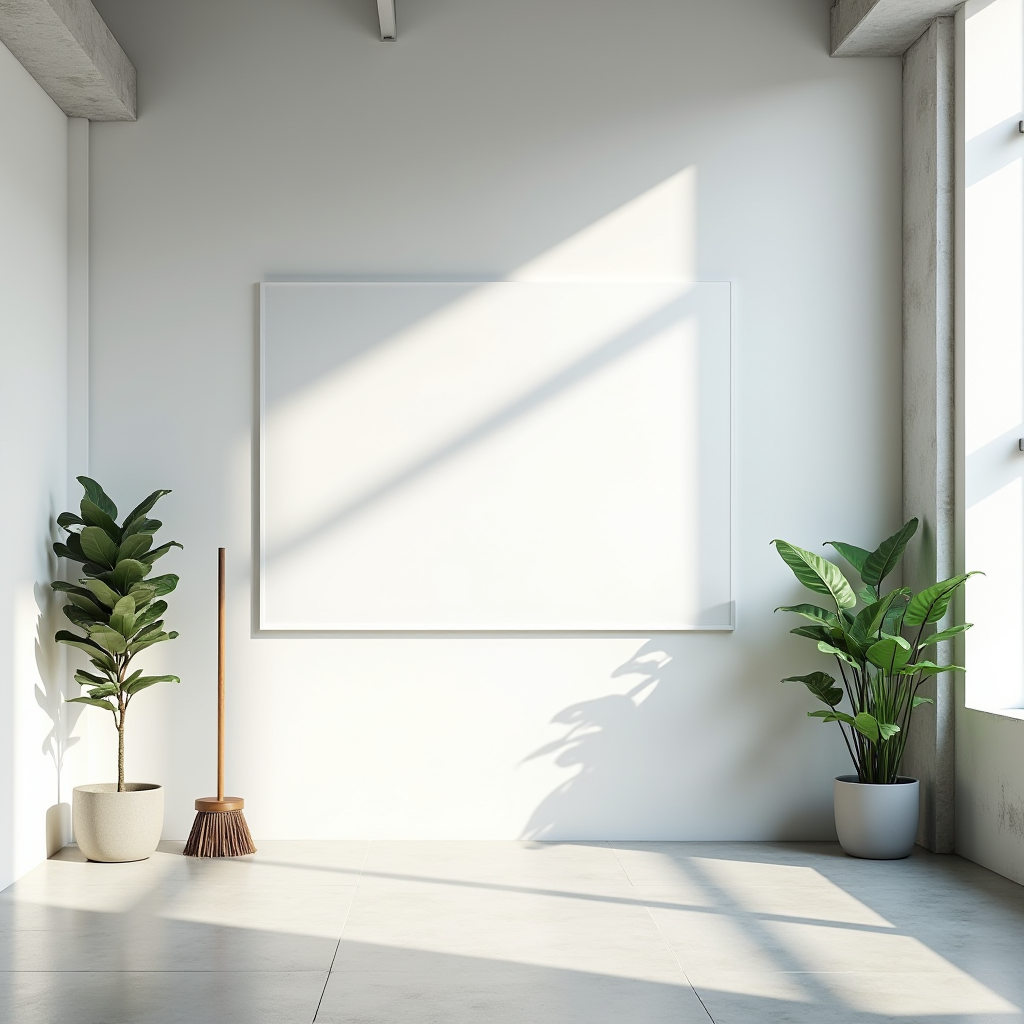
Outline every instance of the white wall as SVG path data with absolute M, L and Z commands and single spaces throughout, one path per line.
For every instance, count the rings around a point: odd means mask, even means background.
M 827 58 L 828 6 L 819 0 L 651 0 L 598 4 L 583 0 L 432 0 L 401 7 L 398 43 L 379 43 L 374 8 L 363 0 L 100 0 L 97 6 L 139 71 L 140 121 L 92 126 L 92 469 L 126 507 L 157 485 L 174 488 L 160 515 L 186 549 L 161 563 L 183 575 L 170 618 L 183 637 L 150 660 L 184 679 L 139 699 L 127 745 L 129 775 L 168 784 L 167 836 L 182 837 L 214 779 L 215 547 L 229 547 L 229 789 L 243 795 L 256 837 L 482 837 L 791 838 L 832 836 L 831 777 L 847 765 L 839 735 L 803 717 L 810 699 L 778 679 L 820 663 L 771 611 L 800 592 L 768 543 L 778 535 L 813 547 L 833 537 L 870 545 L 898 525 L 900 509 L 900 62 Z M 668 264 L 699 279 L 735 281 L 737 298 L 736 633 L 648 636 L 257 636 L 253 631 L 252 582 L 256 283 L 275 276 L 374 277 L 643 276 Z M 92 766 L 97 780 L 113 774 L 113 733 L 103 725 Z M 681 182 L 667 208 L 649 202 Z M 642 479 L 621 482 L 643 498 Z
M 4 46 L 0 45 L 0 282 L 0 471 L 3 481 L 3 499 L 0 503 L 0 534 L 4 539 L 4 555 L 0 563 L 0 889 L 47 855 L 48 810 L 70 795 L 59 787 L 57 764 L 63 754 L 66 714 L 61 705 L 64 659 L 51 638 L 60 618 L 49 585 L 57 565 L 50 550 L 49 524 L 62 509 L 65 495 L 65 357 L 67 310 L 67 119 Z M 50 845 L 61 845 L 54 827 L 59 814 L 49 812 Z
M 1024 884 L 1024 766 L 1020 754 L 1024 719 L 1024 457 L 1017 444 L 1024 435 L 1024 137 L 1017 128 L 1024 109 L 1024 0 L 974 0 L 958 15 L 960 266 L 961 313 L 958 340 L 961 384 L 959 438 L 961 565 L 986 574 L 968 581 L 964 598 L 964 617 L 976 625 L 965 637 L 962 663 L 967 670 L 959 701 L 956 741 L 956 851 Z

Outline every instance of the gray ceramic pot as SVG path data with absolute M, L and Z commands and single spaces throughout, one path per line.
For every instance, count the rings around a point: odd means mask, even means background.
M 72 814 L 74 834 L 79 847 L 89 860 L 105 862 L 125 862 L 146 859 L 154 852 L 160 839 L 163 824 L 164 790 L 157 784 L 127 783 L 125 792 L 118 792 L 116 783 L 81 785 L 74 788 Z
M 843 850 L 852 856 L 873 859 L 901 859 L 910 855 L 916 842 L 919 810 L 919 781 L 901 776 L 893 785 L 862 784 L 855 775 L 838 776 L 834 782 L 834 812 L 838 837 Z

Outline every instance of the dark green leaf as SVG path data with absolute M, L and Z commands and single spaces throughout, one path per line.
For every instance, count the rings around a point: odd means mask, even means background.
M 965 671 L 964 666 L 950 665 L 941 666 L 929 661 L 920 661 L 913 664 L 906 664 L 899 669 L 900 674 L 911 675 L 920 672 L 923 676 L 927 677 L 953 671 Z
M 84 670 L 80 669 L 75 672 L 74 679 L 82 685 L 88 686 L 99 685 L 108 685 L 112 682 L 107 678 L 100 677 Z
M 832 546 L 859 574 L 863 573 L 864 564 L 870 553 L 864 549 L 853 545 L 835 541 L 830 541 L 825 543 Z
M 933 634 L 920 642 L 922 647 L 948 640 L 973 627 L 973 623 L 963 623 Z
M 67 599 L 77 608 L 98 618 L 103 618 L 110 613 L 101 607 L 97 601 L 87 592 L 67 592 Z
M 86 526 L 79 535 L 83 552 L 91 562 L 101 566 L 106 570 L 113 569 L 116 563 L 118 547 L 102 528 L 94 526 Z
M 172 675 L 165 675 L 161 676 L 143 676 L 125 687 L 126 691 L 131 695 L 139 691 L 157 683 L 166 682 L 180 683 L 180 679 L 176 676 Z
M 887 672 L 895 672 L 909 660 L 911 653 L 910 645 L 901 637 L 887 636 L 871 645 L 866 653 L 867 659 L 873 664 Z
M 168 489 L 162 489 L 153 492 L 142 502 L 131 511 L 124 521 L 126 527 L 145 515 L 151 510 L 162 496 L 172 492 Z
M 121 596 L 104 582 L 98 579 L 92 579 L 85 581 L 85 588 L 92 593 L 102 605 L 112 610 Z
M 147 579 L 147 585 L 154 587 L 156 596 L 162 596 L 171 593 L 175 589 L 180 577 L 174 574 L 166 574 L 160 576 L 152 577 Z
M 168 552 L 173 547 L 177 547 L 183 550 L 183 545 L 177 542 L 172 541 L 153 549 L 146 554 L 142 556 L 141 560 L 149 565 L 151 565 L 158 559 Z
M 882 626 L 886 613 L 893 602 L 898 596 L 898 592 L 893 591 L 880 600 L 862 609 L 856 617 L 851 631 L 854 637 L 861 643 L 870 637 L 874 637 Z
M 67 530 L 74 525 L 86 525 L 83 519 L 71 512 L 63 512 L 57 518 L 57 522 L 60 527 Z
M 96 481 L 83 475 L 76 478 L 84 488 L 86 498 L 115 520 L 118 514 L 116 506 Z
M 968 578 L 978 573 L 972 572 L 938 582 L 915 596 L 909 603 L 904 620 L 906 624 L 911 626 L 937 622 L 943 617 L 952 597 Z
M 118 691 L 118 687 L 113 684 L 107 683 L 102 686 L 90 690 L 88 696 L 94 699 L 108 697 L 115 695 Z
M 150 549 L 153 539 L 151 535 L 139 533 L 128 537 L 120 545 L 117 556 L 118 562 L 127 559 L 138 559 Z
M 831 596 L 836 602 L 838 608 L 853 608 L 856 603 L 856 598 L 848 582 L 838 567 L 819 556 L 782 540 L 777 539 L 772 542 L 783 559 L 790 567 L 799 581 L 813 592 Z
M 828 643 L 832 642 L 833 638 L 832 634 L 827 627 L 820 625 L 808 625 L 794 628 L 790 630 L 791 634 L 809 638 L 814 640 Z
M 838 618 L 836 614 L 828 610 L 812 604 L 800 604 L 793 606 L 779 606 L 775 611 L 783 611 L 795 613 L 813 622 L 822 623 L 829 625 L 838 624 Z
M 127 648 L 127 641 L 123 635 L 108 626 L 97 626 L 90 629 L 90 638 L 108 653 L 117 654 L 124 654 Z
M 139 534 L 148 534 L 152 535 L 159 531 L 163 524 L 160 521 L 143 517 L 135 520 L 126 525 L 123 531 L 123 537 L 133 536 Z
M 856 666 L 856 662 L 850 654 L 834 645 L 827 642 L 821 641 L 817 645 L 820 652 L 838 657 L 852 665 Z
M 135 559 L 125 559 L 118 562 L 110 575 L 118 591 L 122 593 L 129 591 L 132 585 L 141 581 L 150 571 L 150 566 L 143 561 Z
M 833 710 L 829 711 L 820 710 L 806 713 L 808 717 L 820 718 L 825 722 L 842 722 L 848 725 L 854 726 L 854 720 L 850 715 Z
M 135 626 L 137 631 L 138 630 L 155 622 L 166 612 L 168 606 L 165 601 L 160 600 L 155 602 L 150 605 L 141 613 L 136 616 Z
M 66 698 L 66 703 L 82 703 L 98 707 L 111 712 L 115 712 L 115 708 L 107 701 L 82 696 L 74 698 Z
M 115 544 L 119 544 L 121 537 L 121 530 L 110 516 L 88 499 L 83 499 L 81 505 L 82 515 L 87 524 L 102 529 Z
M 802 682 L 812 694 L 824 703 L 833 708 L 840 703 L 843 697 L 843 690 L 835 685 L 835 678 L 821 671 L 807 675 L 787 677 L 782 682 Z
M 895 534 L 881 543 L 877 549 L 867 557 L 861 575 L 865 583 L 879 588 L 882 582 L 897 566 L 909 541 L 918 528 L 918 519 L 912 518 Z
M 52 549 L 59 558 L 65 558 L 73 561 L 84 562 L 87 560 L 85 555 L 63 543 L 57 542 L 52 545 Z M 68 536 L 73 536 L 77 538 L 77 534 L 72 534 Z
M 99 623 L 106 624 L 107 620 L 106 616 L 96 613 L 91 613 L 81 609 L 73 605 L 65 605 L 61 608 L 64 614 L 73 624 L 82 628 L 87 629 L 94 625 Z
M 166 641 L 174 638 L 177 634 L 172 635 L 164 632 L 147 633 L 142 639 L 134 640 L 128 644 L 128 651 L 133 655 L 144 649 L 157 643 Z
M 134 597 L 126 596 L 118 601 L 110 616 L 109 623 L 110 628 L 121 634 L 126 640 L 134 634 L 136 621 Z

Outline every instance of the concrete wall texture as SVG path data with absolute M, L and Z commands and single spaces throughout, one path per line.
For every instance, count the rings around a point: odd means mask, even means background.
M 182 837 L 215 776 L 215 548 L 229 548 L 229 788 L 245 797 L 253 834 L 268 837 L 825 838 L 832 836 L 831 777 L 847 767 L 839 734 L 805 718 L 809 697 L 779 679 L 820 665 L 818 654 L 771 611 L 802 593 L 768 543 L 780 536 L 813 548 L 834 537 L 872 546 L 900 522 L 900 60 L 830 61 L 827 10 L 818 0 L 647 0 L 622 5 L 444 0 L 404 8 L 399 43 L 380 44 L 373 6 L 351 0 L 100 1 L 97 6 L 139 72 L 139 123 L 92 125 L 92 471 L 126 506 L 157 486 L 173 487 L 160 516 L 186 548 L 160 563 L 183 576 L 168 620 L 183 636 L 154 654 L 151 667 L 180 673 L 182 686 L 157 688 L 135 705 L 127 756 L 130 776 L 168 785 L 166 836 Z M 738 629 L 728 635 L 265 636 L 252 629 L 256 284 L 275 277 L 500 277 L 607 271 L 609 260 L 645 261 L 661 243 L 636 227 L 631 245 L 601 249 L 601 226 L 629 220 L 634 202 L 671 180 L 686 181 L 691 207 L 661 225 L 698 279 L 734 281 L 737 299 L 736 582 Z M 113 771 L 113 730 L 94 728 L 89 764 L 98 780 Z M 852 436 L 864 473 L 838 468 Z

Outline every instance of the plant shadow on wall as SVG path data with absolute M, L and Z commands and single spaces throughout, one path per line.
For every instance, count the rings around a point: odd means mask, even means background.
M 613 679 L 638 675 L 640 681 L 622 693 L 614 693 L 568 706 L 552 718 L 552 724 L 566 727 L 563 735 L 529 754 L 520 764 L 552 756 L 557 767 L 576 770 L 573 776 L 550 793 L 535 809 L 521 834 L 524 839 L 594 838 L 592 822 L 599 820 L 601 811 L 611 800 L 634 810 L 640 821 L 646 800 L 660 796 L 666 777 L 657 751 L 673 751 L 678 743 L 678 723 L 666 707 L 666 699 L 677 686 L 681 669 L 676 660 L 666 651 L 664 641 L 653 639 L 644 643 L 631 659 L 612 672 Z
M 62 781 L 66 755 L 69 749 L 79 742 L 79 737 L 71 735 L 84 708 L 66 702 L 65 698 L 71 695 L 59 648 L 50 639 L 61 623 L 60 605 L 49 585 L 36 583 L 32 589 L 37 612 L 34 648 L 35 662 L 39 680 L 34 689 L 35 702 L 50 720 L 51 726 L 41 745 L 41 753 L 52 761 L 55 774 L 55 803 L 47 809 L 45 822 L 47 855 L 51 855 L 71 839 L 71 807 L 63 798 Z M 56 560 L 47 547 L 48 574 L 50 578 L 56 575 Z M 59 539 L 54 533 L 50 542 Z M 55 519 L 51 510 L 50 521 Z

